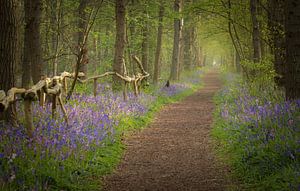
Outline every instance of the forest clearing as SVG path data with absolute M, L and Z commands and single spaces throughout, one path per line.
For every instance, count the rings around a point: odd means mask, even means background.
M 1 0 L 0 7 L 0 191 L 23 191 L 57 190 L 62 191 L 85 190 L 140 191 L 165 190 L 175 191 L 188 190 L 255 190 L 296 191 L 300 189 L 300 0 L 94 0 Z

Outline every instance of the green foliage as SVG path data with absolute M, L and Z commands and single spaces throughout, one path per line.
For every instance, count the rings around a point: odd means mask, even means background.
M 273 66 L 273 61 L 271 58 L 271 56 L 267 57 L 266 57 L 260 62 L 256 63 L 252 61 L 247 60 L 243 60 L 242 59 L 241 64 L 248 78 L 249 82 L 251 82 L 262 85 L 262 86 L 266 86 L 270 85 L 268 83 L 272 81 L 273 81 L 276 76 L 276 73 Z

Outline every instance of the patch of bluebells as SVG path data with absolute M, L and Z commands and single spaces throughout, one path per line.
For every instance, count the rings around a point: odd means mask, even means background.
M 170 97 L 182 92 L 183 92 L 189 89 L 190 87 L 184 84 L 177 83 L 173 83 L 175 84 L 172 84 L 168 87 L 164 86 L 161 88 L 157 90 L 157 94 L 161 96 Z
M 47 190 L 50 184 L 58 184 L 57 180 L 67 179 L 65 171 L 69 175 L 80 170 L 86 163 L 83 161 L 88 161 L 90 156 L 94 154 L 98 147 L 103 147 L 107 144 L 114 143 L 117 133 L 119 121 L 125 117 L 138 117 L 146 114 L 149 109 L 158 96 L 163 96 L 170 97 L 181 93 L 189 88 L 189 85 L 176 83 L 167 88 L 162 88 L 151 95 L 142 93 L 137 97 L 132 93 L 128 93 L 128 100 L 124 102 L 122 94 L 113 93 L 109 84 L 104 83 L 97 86 L 98 96 L 75 93 L 69 102 L 65 106 L 68 114 L 69 124 L 64 121 L 63 115 L 59 107 L 57 109 L 57 118 L 53 120 L 51 110 L 51 103 L 47 104 L 43 107 L 33 104 L 34 128 L 33 137 L 28 137 L 23 124 L 21 122 L 18 128 L 0 124 L 0 189 L 17 190 Z M 22 121 L 23 111 L 22 104 L 17 106 L 17 112 Z M 197 74 L 192 77 L 199 79 Z M 195 83 L 199 83 L 199 80 L 195 80 Z
M 238 157 L 239 165 L 246 174 L 252 171 L 256 173 L 254 176 L 261 180 L 266 180 L 275 174 L 286 176 L 283 182 L 278 181 L 277 184 L 282 184 L 281 190 L 285 186 L 293 190 L 300 185 L 300 130 L 300 100 L 290 101 L 284 101 L 283 97 L 279 100 L 265 94 L 271 94 L 275 92 L 263 92 L 263 90 L 253 91 L 256 87 L 249 88 L 247 84 L 239 83 L 232 79 L 229 86 L 228 84 L 218 95 L 218 111 L 221 118 L 223 130 L 226 135 L 226 141 L 230 148 L 232 148 Z M 289 175 L 282 173 L 285 171 L 289 172 Z M 286 170 L 292 168 L 292 171 Z
M 177 94 L 179 94 L 187 90 L 192 88 L 193 86 L 201 84 L 201 78 L 198 77 L 203 74 L 203 71 L 201 70 L 197 70 L 195 71 L 189 72 L 189 73 L 183 76 L 182 77 L 182 81 L 185 83 L 171 83 L 169 87 L 167 87 L 163 84 L 162 83 L 158 86 L 162 88 L 160 88 L 156 90 L 156 94 L 161 96 L 165 96 L 168 97 L 173 96 Z

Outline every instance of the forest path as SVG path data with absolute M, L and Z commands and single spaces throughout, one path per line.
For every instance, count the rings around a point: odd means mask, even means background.
M 212 127 L 212 114 L 214 107 L 212 99 L 214 95 L 221 87 L 221 82 L 217 71 L 211 71 L 203 76 L 204 84 L 204 88 L 192 95 L 179 102 L 165 106 L 156 116 L 154 120 L 148 127 L 125 140 L 127 148 L 121 162 L 113 174 L 105 177 L 104 183 L 104 190 L 115 191 L 127 190 L 130 191 L 162 191 L 209 190 L 214 191 L 218 190 L 223 191 L 228 183 L 226 179 L 227 169 L 217 161 L 216 157 L 213 151 L 214 146 L 210 136 L 210 132 Z

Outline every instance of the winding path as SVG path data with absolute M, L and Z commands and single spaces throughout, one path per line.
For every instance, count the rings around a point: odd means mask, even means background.
M 228 170 L 217 161 L 213 151 L 213 143 L 210 137 L 210 133 L 212 122 L 212 114 L 214 107 L 212 99 L 221 86 L 221 81 L 217 78 L 219 74 L 215 71 L 210 71 L 204 77 L 204 88 L 180 102 L 168 105 L 158 113 L 154 121 L 149 127 L 125 140 L 127 147 L 121 163 L 120 163 L 115 172 L 104 179 L 104 190 L 111 191 L 168 191 L 203 190 L 208 191 L 225 190 L 228 183 L 225 176 Z

